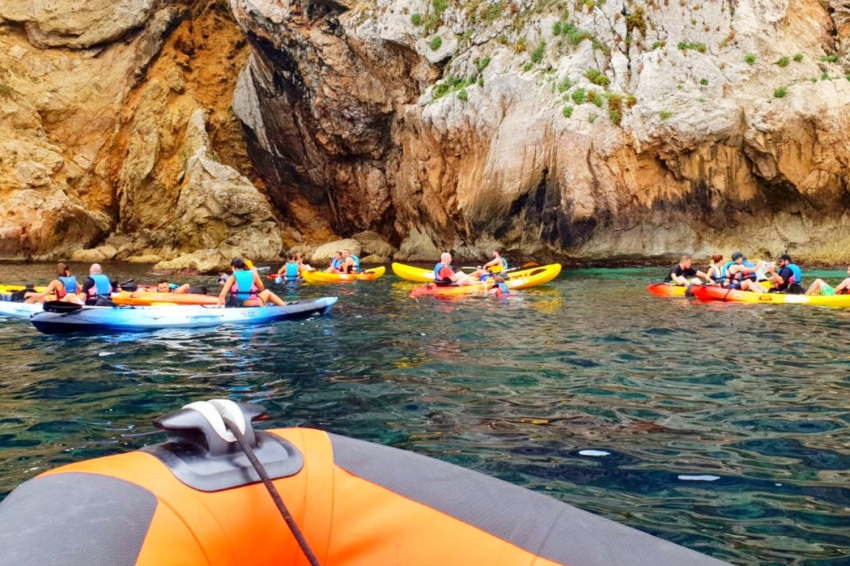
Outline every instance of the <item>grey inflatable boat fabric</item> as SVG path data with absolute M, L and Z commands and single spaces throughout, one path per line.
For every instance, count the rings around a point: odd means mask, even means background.
M 527 551 L 552 561 L 571 566 L 720 566 L 726 563 L 565 504 L 548 497 L 479 473 L 409 452 L 329 434 L 333 447 L 335 464 L 356 476 L 478 528 Z
M 14 490 L 0 505 L 0 566 L 133 566 L 136 562 L 157 506 L 157 499 L 151 492 L 132 483 L 102 475 L 72 472 L 32 479 Z

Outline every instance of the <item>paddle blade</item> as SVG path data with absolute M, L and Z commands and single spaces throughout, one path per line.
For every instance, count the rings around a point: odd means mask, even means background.
M 43 308 L 44 311 L 54 313 L 68 313 L 77 311 L 83 308 L 83 306 L 78 304 L 60 301 L 49 301 L 44 303 Z

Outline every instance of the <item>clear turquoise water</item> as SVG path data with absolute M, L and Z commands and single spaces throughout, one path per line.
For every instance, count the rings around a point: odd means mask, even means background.
M 64 463 L 133 449 L 163 439 L 150 424 L 153 418 L 195 400 L 221 396 L 264 404 L 272 417 L 264 426 L 310 426 L 427 454 L 549 494 L 577 506 L 739 565 L 850 565 L 850 403 L 850 311 L 801 306 L 714 304 L 651 297 L 643 288 L 663 269 L 570 270 L 548 286 L 526 291 L 505 302 L 477 297 L 460 300 L 408 299 L 409 285 L 391 275 L 372 283 L 304 287 L 284 293 L 288 297 L 340 296 L 332 317 L 252 329 L 94 337 L 50 337 L 37 334 L 26 321 L 0 320 L 0 494 L 42 471 Z M 30 282 L 49 278 L 51 266 L 24 266 Z M 0 281 L 21 280 L 21 266 L 0 266 Z M 110 266 L 121 277 L 134 274 L 132 266 Z M 816 274 L 841 277 L 840 271 Z

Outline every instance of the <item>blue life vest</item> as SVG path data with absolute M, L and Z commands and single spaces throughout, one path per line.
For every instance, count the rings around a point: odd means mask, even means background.
M 733 261 L 728 261 L 721 267 L 720 274 L 721 279 L 725 279 L 727 277 L 728 269 L 731 266 L 735 264 L 735 262 Z
M 232 295 L 242 301 L 249 300 L 255 297 L 254 276 L 254 272 L 251 270 L 236 270 L 233 274 L 236 281 L 231 290 Z
M 58 280 L 63 283 L 65 293 L 69 293 L 73 294 L 77 292 L 78 288 L 78 283 L 75 276 L 71 275 L 66 277 L 64 276 L 58 277 Z
M 173 291 L 179 287 L 179 285 L 175 283 L 170 283 L 169 286 L 170 291 Z
M 498 290 L 497 294 L 502 295 L 506 295 L 510 293 L 509 288 L 506 283 L 498 283 L 497 286 L 499 290 Z
M 334 259 L 333 261 L 332 259 L 331 267 L 335 269 L 339 269 L 342 265 L 344 261 L 343 259 Z
M 503 272 L 507 272 L 509 268 L 508 263 L 508 261 L 503 257 L 500 258 L 503 266 L 502 271 Z
M 112 291 L 112 286 L 109 277 L 103 274 L 95 274 L 88 277 L 94 281 L 95 286 L 89 289 L 88 293 L 89 297 L 94 297 L 98 295 L 102 295 L 110 298 Z
M 795 264 L 790 264 L 786 267 L 794 273 L 794 282 L 785 282 L 788 283 L 794 283 L 800 285 L 802 281 L 803 275 L 801 269 Z
M 451 266 L 446 266 L 439 262 L 434 268 L 434 278 L 436 283 L 447 283 L 451 284 L 452 283 L 451 279 L 442 278 L 439 276 L 439 272 L 442 268 L 447 267 L 451 270 L 453 275 L 454 272 Z
M 755 264 L 754 263 L 750 261 L 745 259 L 743 263 L 744 266 L 750 268 L 754 268 Z M 755 272 L 753 270 L 753 272 L 747 275 L 747 277 L 753 281 L 757 281 L 757 276 Z
M 287 281 L 294 281 L 298 278 L 299 274 L 299 266 L 297 262 L 295 263 L 287 262 L 285 265 L 285 270 L 284 275 Z
M 355 264 L 354 267 L 355 270 L 358 271 L 360 270 L 360 260 L 358 256 L 353 255 L 349 256 L 353 259 Z
M 711 267 L 715 267 L 714 273 L 712 274 L 711 279 L 717 283 L 722 283 L 724 270 L 722 265 L 719 269 L 716 265 L 712 264 Z

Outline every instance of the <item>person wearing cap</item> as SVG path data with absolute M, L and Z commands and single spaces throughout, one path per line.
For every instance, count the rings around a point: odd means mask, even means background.
M 755 280 L 756 272 L 763 267 L 762 261 L 755 265 L 747 261 L 742 252 L 736 251 L 731 255 L 732 260 L 724 265 L 721 269 L 724 274 L 722 286 L 735 290 L 751 291 L 761 293 L 767 292 L 767 289 Z
M 245 261 L 240 258 L 234 258 L 230 264 L 234 271 L 228 278 L 223 287 L 218 299 L 218 306 L 247 307 L 263 307 L 268 301 L 280 306 L 285 306 L 285 302 L 269 290 L 264 288 L 262 281 L 256 271 L 248 267 Z
M 848 277 L 843 280 L 839 285 L 833 288 L 823 280 L 818 278 L 808 288 L 805 293 L 807 295 L 817 295 L 828 296 L 845 294 L 850 293 L 850 266 L 847 270 Z
M 664 282 L 668 284 L 675 285 L 688 286 L 692 284 L 701 284 L 700 278 L 710 282 L 709 276 L 705 273 L 692 267 L 693 259 L 688 255 L 683 255 L 678 263 L 673 265 L 665 278 Z M 694 278 L 689 280 L 688 278 Z
M 803 289 L 801 285 L 802 281 L 802 271 L 793 261 L 789 254 L 782 254 L 778 260 L 776 266 L 770 266 L 766 269 L 770 275 L 769 280 L 773 282 L 774 288 L 773 292 L 782 292 L 794 294 L 803 294 Z

